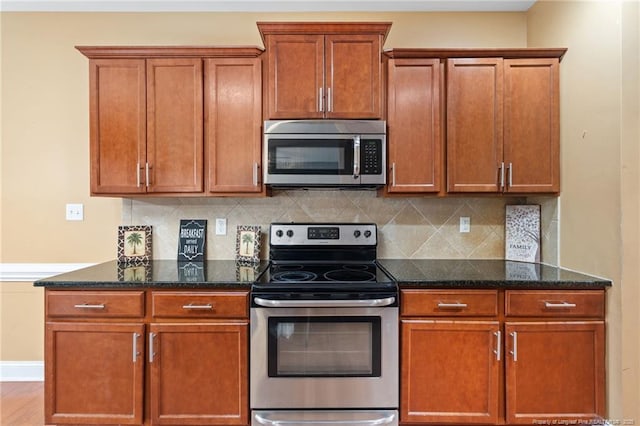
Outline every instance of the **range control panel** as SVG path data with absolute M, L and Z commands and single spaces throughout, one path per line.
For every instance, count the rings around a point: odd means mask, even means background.
M 285 223 L 272 223 L 270 229 L 270 245 L 292 246 L 299 245 L 333 245 L 337 246 L 356 245 L 368 245 L 375 246 L 377 243 L 377 225 L 373 223 L 352 224 L 332 223 L 319 224 Z

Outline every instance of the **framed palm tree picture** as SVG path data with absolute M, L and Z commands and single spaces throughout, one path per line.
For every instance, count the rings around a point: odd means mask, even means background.
M 236 261 L 255 263 L 260 261 L 260 237 L 261 227 L 258 225 L 240 225 L 237 227 L 236 250 Z
M 152 226 L 118 226 L 118 262 L 134 265 L 145 264 L 151 260 L 152 238 Z

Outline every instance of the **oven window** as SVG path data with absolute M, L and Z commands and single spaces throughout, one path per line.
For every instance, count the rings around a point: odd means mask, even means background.
M 353 164 L 353 139 L 279 139 L 271 138 L 268 144 L 268 160 L 269 174 L 352 174 Z
M 268 369 L 269 377 L 381 377 L 381 324 L 380 317 L 350 317 L 269 317 L 268 353 Z

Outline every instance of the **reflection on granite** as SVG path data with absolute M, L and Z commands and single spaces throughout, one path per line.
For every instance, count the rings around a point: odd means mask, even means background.
M 267 267 L 268 262 L 264 261 L 256 264 L 239 264 L 232 260 L 212 260 L 200 263 L 180 263 L 174 260 L 155 260 L 146 265 L 140 267 L 120 264 L 116 261 L 107 262 L 67 273 L 44 279 L 35 282 L 34 286 L 53 287 L 81 287 L 92 288 L 103 287 L 118 288 L 147 287 L 184 288 L 231 287 L 250 288 L 251 282 Z
M 379 264 L 397 280 L 400 286 L 409 286 L 439 288 L 536 288 L 555 289 L 570 288 L 579 289 L 602 288 L 611 286 L 611 281 L 544 264 L 540 264 L 497 260 L 420 260 L 416 259 L 407 260 L 379 259 Z
M 498 260 L 453 260 L 411 259 L 403 260 L 379 259 L 378 263 L 403 287 L 442 288 L 505 288 L 560 289 L 596 289 L 611 286 L 611 281 L 548 265 Z M 72 287 L 93 288 L 212 288 L 221 287 L 250 289 L 251 284 L 268 265 L 267 260 L 256 264 L 238 263 L 233 260 L 211 260 L 200 263 L 179 263 L 174 260 L 156 260 L 145 266 L 139 267 L 123 266 L 114 261 L 104 263 L 37 281 L 33 285 L 54 288 Z

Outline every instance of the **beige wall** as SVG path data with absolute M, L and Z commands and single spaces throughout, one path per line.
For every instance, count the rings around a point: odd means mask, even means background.
M 640 413 L 637 403 L 640 399 L 638 378 L 639 374 L 638 329 L 640 324 L 637 307 L 639 302 L 638 283 L 640 276 L 638 268 L 639 220 L 638 198 L 640 162 L 638 148 L 638 2 L 600 1 L 575 2 L 543 1 L 535 4 L 528 13 L 528 46 L 565 46 L 569 48 L 561 66 L 561 128 L 562 194 L 560 198 L 560 265 L 611 278 L 615 284 L 608 294 L 607 335 L 608 355 L 607 360 L 609 417 L 614 420 L 634 419 L 636 425 L 640 420 Z

